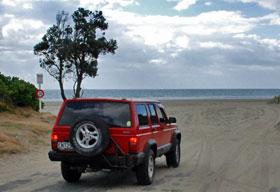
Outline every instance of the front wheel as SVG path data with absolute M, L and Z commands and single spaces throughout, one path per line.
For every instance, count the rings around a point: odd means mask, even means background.
M 82 172 L 81 172 L 77 169 L 74 168 L 76 167 L 70 166 L 72 165 L 66 162 L 61 162 L 61 170 L 62 176 L 66 182 L 73 183 L 79 181 L 79 180 L 81 176 Z
M 168 167 L 172 167 L 177 168 L 179 166 L 180 162 L 180 157 L 181 153 L 180 148 L 180 142 L 177 140 L 176 139 L 175 148 L 170 151 L 166 154 L 166 162 Z
M 136 175 L 138 183 L 142 185 L 150 185 L 152 182 L 154 177 L 155 171 L 155 155 L 153 151 L 153 150 L 150 149 L 147 155 L 145 156 L 143 164 L 142 164 L 137 167 L 136 168 Z

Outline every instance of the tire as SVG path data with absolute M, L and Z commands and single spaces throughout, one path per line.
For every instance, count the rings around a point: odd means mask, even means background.
M 61 169 L 62 177 L 65 178 L 63 179 L 69 183 L 73 183 L 78 182 L 82 174 L 81 172 L 80 172 L 76 169 L 71 169 L 71 164 L 70 164 L 66 162 L 61 162 Z
M 168 167 L 172 167 L 177 168 L 179 166 L 180 162 L 181 151 L 180 150 L 180 143 L 176 138 L 175 147 L 172 149 L 166 154 L 166 162 Z
M 145 156 L 143 164 L 142 164 L 137 167 L 136 168 L 136 176 L 137 180 L 140 185 L 150 185 L 153 181 L 153 180 L 155 173 L 155 155 L 153 151 L 153 150 L 150 149 L 146 156 Z
M 72 129 L 70 135 L 70 142 L 76 152 L 84 156 L 86 156 L 91 157 L 100 155 L 107 147 L 109 145 L 110 141 L 109 126 L 102 120 L 96 117 L 91 117 L 93 118 L 84 118 L 80 120 L 72 126 Z

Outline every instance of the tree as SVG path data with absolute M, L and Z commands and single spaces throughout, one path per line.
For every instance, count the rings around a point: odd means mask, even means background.
M 34 46 L 34 51 L 35 55 L 39 55 L 41 57 L 40 62 L 41 67 L 45 69 L 52 76 L 59 81 L 62 99 L 66 98 L 64 93 L 63 84 L 63 80 L 67 77 L 73 78 L 74 83 L 73 86 L 74 97 L 77 98 L 81 96 L 82 85 L 82 81 L 87 77 L 95 78 L 98 70 L 98 58 L 100 54 L 114 53 L 117 48 L 117 41 L 112 39 L 108 40 L 105 37 L 105 32 L 108 28 L 108 24 L 101 11 L 92 12 L 83 8 L 79 8 L 72 14 L 72 25 L 66 25 L 67 15 L 64 11 L 57 15 L 57 24 L 52 26 L 43 37 L 41 42 Z
M 108 40 L 105 37 L 105 31 L 108 27 L 108 24 L 101 11 L 96 11 L 94 12 L 80 8 L 74 12 L 72 16 L 74 24 L 71 48 L 70 60 L 73 65 L 72 69 L 73 69 L 74 84 L 73 87 L 74 93 L 74 97 L 76 98 L 80 97 L 81 88 L 82 80 L 88 76 L 93 78 L 96 77 L 98 68 L 97 69 L 98 62 L 97 60 L 100 54 L 114 53 L 117 48 L 117 41 L 112 39 Z M 99 31 L 100 35 L 97 35 Z
M 65 100 L 66 98 L 64 90 L 63 81 L 67 73 L 71 73 L 71 63 L 67 59 L 69 52 L 68 48 L 70 44 L 71 38 L 72 29 L 69 25 L 65 25 L 68 18 L 68 14 L 63 11 L 57 14 L 56 21 L 57 19 L 57 24 L 52 26 L 48 29 L 46 34 L 43 36 L 42 41 L 34 46 L 34 54 L 41 57 L 39 61 L 41 67 L 44 69 L 53 77 L 58 81 L 60 89 L 62 99 Z

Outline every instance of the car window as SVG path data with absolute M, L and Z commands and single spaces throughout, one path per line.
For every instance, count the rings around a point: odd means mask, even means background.
M 137 104 L 136 107 L 137 114 L 139 122 L 139 125 L 142 126 L 147 126 L 148 124 L 148 116 L 146 108 L 144 104 Z
M 59 125 L 71 125 L 80 119 L 82 120 L 83 117 L 87 117 L 94 116 L 100 118 L 112 127 L 131 127 L 131 119 L 130 108 L 128 103 L 109 102 L 99 101 L 85 101 L 83 102 L 70 102 L 66 104 L 64 111 L 61 118 L 59 122 Z
M 158 118 L 156 113 L 155 106 L 153 104 L 149 104 L 148 106 L 150 113 L 150 117 L 152 124 L 153 125 L 157 125 L 158 123 Z
M 167 116 L 164 110 L 161 106 L 157 105 L 156 107 L 156 111 L 159 119 L 163 119 L 166 123 L 167 121 Z

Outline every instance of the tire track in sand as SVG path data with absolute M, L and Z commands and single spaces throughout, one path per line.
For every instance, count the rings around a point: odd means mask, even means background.
M 230 152 L 222 164 L 213 175 L 209 177 L 209 176 L 204 177 L 204 181 L 199 191 L 201 192 L 212 191 L 218 192 L 221 186 L 222 182 L 225 178 L 227 170 L 231 167 L 230 166 L 234 161 L 243 151 L 247 150 L 250 145 L 254 140 L 258 139 L 264 135 L 269 129 L 274 127 L 274 126 L 276 122 L 277 124 L 279 115 L 278 116 L 278 111 L 277 111 L 273 109 L 268 111 L 270 112 L 264 116 L 263 115 L 263 119 L 266 119 L 265 123 L 262 119 L 257 120 L 257 122 L 256 122 L 251 125 L 250 125 L 244 130 L 240 129 L 236 131 L 243 131 L 243 135 L 242 140 L 235 148 L 231 154 Z M 255 129 L 253 128 L 261 125 L 264 125 L 261 127 L 265 127 L 266 128 L 257 133 L 253 133 L 251 129 Z M 267 162 L 263 162 L 263 176 L 266 176 L 268 174 L 266 170 L 266 166 Z M 268 181 L 263 181 L 262 185 L 268 186 Z M 252 134 L 256 134 L 254 135 L 252 137 Z

